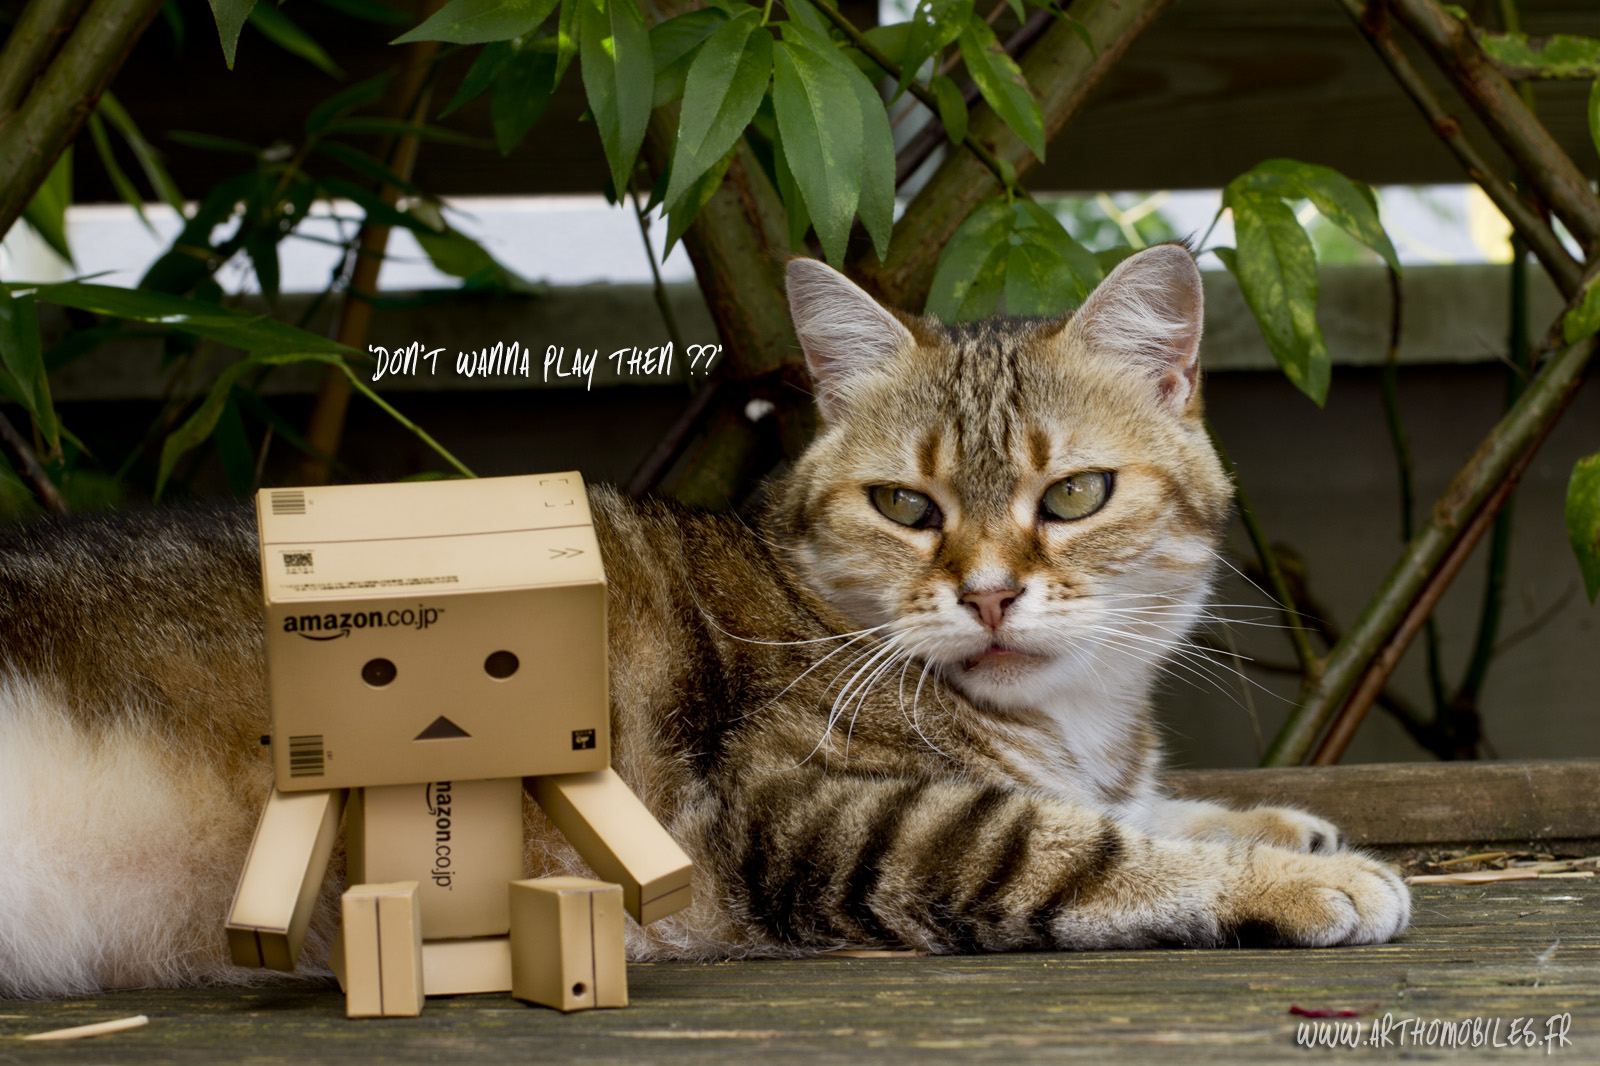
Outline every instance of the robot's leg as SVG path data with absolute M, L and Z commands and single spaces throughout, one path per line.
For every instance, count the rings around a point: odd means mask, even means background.
M 627 1006 L 627 996 L 623 930 L 623 892 L 619 885 L 573 877 L 555 877 L 511 883 L 512 994 L 515 998 L 565 1011 Z
M 347 1017 L 418 1016 L 424 1000 L 421 918 L 417 882 L 352 885 L 342 896 L 342 924 L 340 940 L 335 946 L 334 967 L 347 994 Z

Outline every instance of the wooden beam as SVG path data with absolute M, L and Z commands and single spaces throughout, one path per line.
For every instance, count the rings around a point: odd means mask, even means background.
M 1214 799 L 1234 805 L 1295 805 L 1336 822 L 1357 845 L 1428 844 L 1451 842 L 1488 842 L 1600 837 L 1600 759 L 1518 760 L 1492 762 L 1391 764 L 1255 769 L 1176 771 L 1166 777 L 1176 794 L 1184 797 Z

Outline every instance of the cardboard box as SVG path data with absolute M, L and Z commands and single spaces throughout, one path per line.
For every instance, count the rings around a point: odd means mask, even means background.
M 354 884 L 342 897 L 342 980 L 347 996 L 348 1018 L 414 1016 L 420 1014 L 425 994 L 418 883 L 411 881 L 386 884 Z
M 621 888 L 617 885 L 580 878 L 558 877 L 515 882 L 510 888 L 512 973 L 512 995 L 517 998 L 567 1012 L 586 1009 L 626 1007 L 627 999 Z
M 423 945 L 423 965 L 425 988 L 428 995 L 444 995 L 507 992 L 512 989 L 512 955 L 510 937 L 498 936 L 447 940 L 425 941 Z M 509 891 L 503 888 L 502 893 L 509 897 Z
M 601 879 L 620 883 L 627 912 L 644 925 L 681 910 L 692 901 L 690 859 L 616 773 L 609 768 L 591 773 L 533 778 L 524 783 L 546 814 Z
M 507 885 L 523 877 L 522 779 L 514 778 L 386 786 L 353 790 L 347 813 L 345 837 L 350 883 L 418 880 L 423 938 L 428 939 L 504 935 L 510 927 Z
M 273 725 L 275 781 L 283 792 L 598 770 L 610 764 L 605 581 L 581 476 L 569 473 L 509 478 L 264 490 L 257 497 Z
M 342 790 L 306 791 L 286 794 L 274 789 L 268 797 L 236 888 L 226 925 L 230 953 L 236 965 L 294 971 L 338 831 L 347 793 Z

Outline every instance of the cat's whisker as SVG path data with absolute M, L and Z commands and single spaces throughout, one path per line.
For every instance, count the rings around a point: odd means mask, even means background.
M 870 645 L 841 669 L 824 689 L 821 695 L 825 697 L 839 679 L 856 664 L 867 660 L 844 685 L 832 703 L 822 735 L 812 750 L 791 769 L 797 769 L 824 748 L 843 710 L 842 702 L 857 677 L 881 656 L 892 651 L 898 635 L 892 636 L 878 645 Z
M 1169 645 L 1165 642 L 1123 630 L 1112 630 L 1115 636 L 1154 643 L 1164 648 L 1162 665 L 1185 668 L 1192 674 L 1206 678 L 1222 694 L 1238 703 L 1222 678 L 1195 664 L 1202 663 L 1238 678 L 1241 682 L 1275 699 L 1284 700 L 1282 696 L 1252 679 L 1248 675 L 1227 663 L 1213 657 L 1216 650 L 1187 641 Z M 1140 654 L 1134 647 L 1109 639 L 1109 643 Z
M 844 758 L 847 763 L 855 723 L 871 689 L 887 671 L 892 670 L 897 661 L 903 656 L 909 661 L 909 655 L 898 648 L 895 653 L 886 659 L 868 678 L 860 687 L 860 694 L 856 701 L 854 710 L 851 714 L 850 723 L 847 729 L 844 753 Z
M 825 655 L 799 675 L 779 692 L 757 708 L 737 717 L 733 720 L 741 720 L 759 713 L 779 700 L 803 680 L 813 671 L 819 668 L 831 658 L 847 649 L 858 640 L 874 631 L 872 630 L 859 631 L 851 640 Z

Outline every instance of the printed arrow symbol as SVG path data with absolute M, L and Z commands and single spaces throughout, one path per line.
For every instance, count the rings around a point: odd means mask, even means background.
M 562 549 L 550 548 L 550 559 L 575 557 L 582 554 L 582 550 L 574 548 L 564 548 Z

